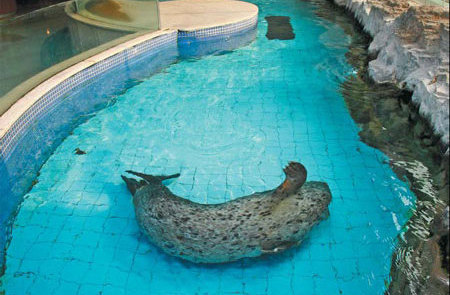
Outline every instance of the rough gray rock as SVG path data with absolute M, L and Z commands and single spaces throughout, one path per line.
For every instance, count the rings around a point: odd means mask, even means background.
M 344 6 L 354 14 L 356 18 L 373 38 L 369 50 L 372 54 L 376 54 L 377 58 L 369 63 L 369 75 L 376 82 L 381 83 L 392 82 L 413 92 L 412 100 L 419 106 L 419 113 L 430 121 L 436 133 L 440 135 L 442 143 L 448 148 L 449 142 L 449 9 L 435 6 L 422 6 L 411 1 L 403 0 L 333 0 L 337 5 Z

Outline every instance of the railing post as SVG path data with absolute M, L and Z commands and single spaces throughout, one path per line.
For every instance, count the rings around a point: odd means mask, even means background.
M 157 29 L 160 30 L 161 28 L 161 22 L 160 13 L 159 4 L 159 0 L 156 0 L 157 14 L 158 22 Z

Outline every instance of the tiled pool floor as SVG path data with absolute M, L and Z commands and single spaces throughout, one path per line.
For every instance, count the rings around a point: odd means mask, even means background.
M 358 126 L 352 121 L 339 90 L 339 82 L 353 71 L 345 60 L 349 37 L 336 25 L 318 18 L 311 3 L 291 0 L 269 1 L 253 1 L 261 8 L 257 40 L 247 47 L 224 54 L 179 62 L 128 90 L 116 102 L 76 129 L 58 148 L 40 171 L 38 182 L 26 196 L 14 223 L 11 243 L 7 251 L 6 270 L 1 287 L 9 294 L 275 294 L 382 294 L 389 275 L 392 251 L 415 199 L 405 183 L 399 180 L 389 167 L 386 156 L 361 142 L 358 137 Z M 166 255 L 147 242 L 136 224 L 130 195 L 120 177 L 127 169 L 157 174 L 179 172 L 182 176 L 168 185 L 174 192 L 198 202 L 218 203 L 275 187 L 282 181 L 282 168 L 289 160 L 298 160 L 307 167 L 310 180 L 327 181 L 333 194 L 329 218 L 312 230 L 309 237 L 301 246 L 278 255 L 219 265 L 194 265 Z M 287 41 L 267 40 L 264 17 L 269 15 L 289 16 L 297 38 Z M 86 155 L 74 155 L 76 147 L 86 151 Z

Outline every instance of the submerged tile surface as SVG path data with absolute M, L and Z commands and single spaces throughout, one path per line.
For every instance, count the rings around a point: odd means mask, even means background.
M 388 165 L 383 154 L 359 141 L 358 128 L 350 117 L 339 91 L 339 82 L 353 71 L 344 61 L 349 39 L 337 25 L 318 19 L 311 4 L 297 1 L 283 0 L 276 3 L 255 1 L 261 8 L 258 39 L 249 46 L 224 54 L 179 62 L 126 91 L 118 97 L 116 103 L 102 110 L 75 130 L 58 148 L 40 171 L 39 181 L 26 196 L 14 224 L 11 242 L 7 251 L 6 271 L 0 282 L 7 294 L 334 294 L 380 294 L 384 291 L 396 238 L 415 199 L 406 184 L 398 180 Z M 168 256 L 149 243 L 140 232 L 135 220 L 131 197 L 119 175 L 129 169 L 156 174 L 181 172 L 180 178 L 167 184 L 173 192 L 197 202 L 218 203 L 275 187 L 283 180 L 282 166 L 292 159 L 302 162 L 308 170 L 308 180 L 327 181 L 333 194 L 329 218 L 317 226 L 301 246 L 278 255 L 219 265 L 196 265 Z M 289 15 L 297 38 L 285 41 L 265 39 L 267 15 Z M 86 151 L 86 155 L 75 155 L 76 147 Z

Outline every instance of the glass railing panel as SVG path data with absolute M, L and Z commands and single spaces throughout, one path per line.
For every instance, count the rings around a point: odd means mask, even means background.
M 63 3 L 20 16 L 14 17 L 0 21 L 0 114 L 7 110 L 13 103 L 27 92 L 52 75 L 75 63 L 116 43 L 138 31 L 153 31 L 158 29 L 159 22 L 158 11 L 158 2 L 154 0 L 143 1 L 129 0 L 82 0 Z

